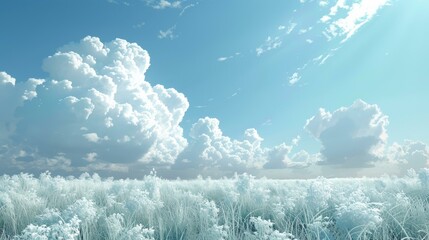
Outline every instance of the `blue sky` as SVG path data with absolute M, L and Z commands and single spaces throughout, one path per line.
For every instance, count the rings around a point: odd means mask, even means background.
M 401 174 L 408 168 L 427 167 L 429 135 L 426 127 L 429 120 L 429 112 L 425 110 L 429 99 L 427 53 L 428 31 L 424 27 L 429 21 L 427 1 L 383 0 L 209 1 L 132 0 L 128 1 L 43 1 L 2 1 L 0 9 L 0 98 L 1 118 L 0 154 L 6 174 L 24 171 L 38 173 L 47 170 L 64 174 L 78 174 L 84 171 L 96 171 L 115 176 L 139 176 L 154 167 L 167 177 L 192 177 L 197 174 L 221 176 L 246 170 L 258 176 L 287 177 L 341 176 L 337 170 L 342 169 L 345 176 L 379 175 L 384 173 Z M 115 70 L 105 70 L 109 63 Z

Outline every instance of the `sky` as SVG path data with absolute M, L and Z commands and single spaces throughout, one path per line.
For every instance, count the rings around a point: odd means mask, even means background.
M 85 172 L 121 178 L 140 178 L 154 169 L 164 178 L 194 178 L 199 175 L 217 178 L 247 172 L 259 177 L 277 178 L 356 177 L 406 174 L 410 168 L 429 167 L 429 136 L 427 126 L 429 119 L 428 43 L 429 2 L 425 0 L 300 0 L 279 1 L 141 0 L 53 1 L 5 0 L 0 3 L 0 174 L 15 174 L 21 172 L 36 174 L 47 171 L 57 174 L 78 176 Z

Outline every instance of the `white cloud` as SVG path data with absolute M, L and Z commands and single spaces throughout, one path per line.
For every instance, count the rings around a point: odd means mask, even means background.
M 96 143 L 100 141 L 101 140 L 103 139 L 101 138 L 95 133 L 86 133 L 88 134 L 83 134 L 83 137 L 90 142 L 92 142 Z
M 283 144 L 274 147 L 268 151 L 267 152 L 269 161 L 264 165 L 264 168 L 269 169 L 274 169 L 285 168 L 287 165 L 291 163 L 291 161 L 289 157 L 289 155 L 292 149 L 292 146 L 289 146 L 283 143 Z
M 390 162 L 395 163 L 402 165 L 401 167 L 404 171 L 410 168 L 419 169 L 425 167 L 429 167 L 429 146 L 422 142 L 416 141 L 406 140 L 403 145 L 396 143 L 392 144 L 388 149 L 386 155 L 387 158 Z
M 12 77 L 8 74 L 5 72 L 0 72 L 0 84 L 5 85 L 9 84 L 14 86 L 16 81 L 16 79 Z
M 289 84 L 292 85 L 296 84 L 301 78 L 301 77 L 298 72 L 296 72 L 292 74 L 289 78 Z
M 329 58 L 333 56 L 332 53 L 328 53 L 330 54 L 323 55 L 323 54 L 318 56 L 318 57 L 313 58 L 312 61 L 319 64 L 319 65 L 323 65 Z
M 383 7 L 389 3 L 389 0 L 363 0 L 355 1 L 351 4 L 347 5 L 345 0 L 338 0 L 337 2 L 330 10 L 329 16 L 327 15 L 323 16 L 321 19 L 322 22 L 329 22 L 329 24 L 325 31 L 325 33 L 329 36 L 328 40 L 335 37 L 343 37 L 342 42 L 348 40 L 351 36 L 355 34 L 357 30 L 373 18 L 374 15 Z M 346 16 L 342 18 L 336 19 L 335 18 L 339 13 L 340 11 L 342 15 Z M 332 22 L 329 20 L 334 19 Z
M 90 152 L 92 153 L 88 153 L 84 159 L 89 162 L 95 162 L 98 154 L 94 152 Z
M 229 57 L 219 57 L 217 60 L 221 62 L 225 61 L 231 58 Z
M 177 1 L 157 0 L 146 0 L 146 3 L 150 6 L 156 9 L 176 8 L 180 8 L 181 6 L 181 1 Z
M 273 38 L 269 36 L 262 45 L 261 45 L 255 50 L 258 57 L 268 51 L 270 51 L 277 48 L 281 46 L 282 42 L 279 36 Z
M 337 0 L 336 4 L 332 7 L 331 6 L 329 15 L 336 15 L 339 10 L 342 9 L 348 9 L 349 7 L 346 3 L 347 0 Z
M 304 150 L 301 150 L 293 155 L 291 159 L 292 160 L 290 164 L 295 166 L 296 167 L 307 167 L 315 164 L 321 160 L 321 158 L 320 153 L 312 154 L 311 154 Z
M 297 25 L 297 23 L 291 22 L 290 22 L 288 26 L 287 32 L 285 33 L 289 34 L 292 33 L 292 32 L 295 28 Z
M 0 116 L 1 126 L 0 145 L 15 146 L 16 150 L 8 150 L 11 156 L 23 148 L 33 160 L 33 166 L 42 166 L 42 162 L 56 162 L 70 160 L 69 168 L 82 168 L 91 161 L 97 166 L 109 167 L 117 163 L 141 162 L 147 164 L 141 166 L 167 166 L 173 164 L 177 156 L 187 145 L 187 141 L 183 136 L 183 129 L 179 126 L 189 105 L 185 96 L 174 89 L 158 85 L 153 86 L 145 80 L 145 74 L 150 64 L 149 54 L 135 43 L 130 43 L 119 38 L 107 43 L 102 43 L 97 37 L 86 37 L 78 43 L 68 44 L 44 61 L 43 68 L 49 75 L 47 80 L 33 79 L 14 85 L 11 77 L 4 73 L 0 73 L 0 105 L 2 112 Z
M 321 22 L 325 23 L 328 22 L 331 18 L 331 17 L 327 15 L 323 15 L 325 16 L 322 16 L 321 20 L 320 18 Z
M 161 30 L 159 32 L 158 38 L 163 39 L 167 38 L 169 39 L 173 39 L 177 37 L 178 36 L 174 34 L 174 31 L 176 27 L 175 25 L 166 30 L 165 31 Z
M 234 58 L 235 57 L 241 55 L 239 54 L 241 53 L 237 52 L 233 55 L 220 57 L 216 60 L 220 62 L 221 62 L 229 60 Z
M 278 30 L 284 30 L 286 27 L 284 25 L 280 25 L 279 27 L 278 25 Z
M 16 124 L 17 119 L 15 115 L 15 110 L 19 107 L 25 102 L 30 100 L 37 96 L 36 88 L 44 82 L 43 80 L 30 78 L 27 82 L 23 83 L 21 82 L 17 83 L 15 78 L 14 78 L 5 72 L 0 72 L 0 137 L 0 145 L 7 143 L 8 139 L 15 130 Z
M 351 106 L 339 108 L 332 113 L 328 112 L 324 109 L 320 109 L 318 114 L 307 120 L 305 129 L 321 142 L 323 147 L 321 152 L 324 164 L 335 164 L 347 167 L 355 167 L 370 166 L 375 162 L 383 159 L 384 147 L 388 137 L 386 127 L 388 124 L 388 117 L 382 113 L 377 105 L 371 105 L 361 100 L 356 100 Z
M 177 168 L 216 169 L 236 171 L 243 171 L 247 169 L 276 168 L 282 168 L 294 166 L 293 162 L 287 157 L 292 147 L 283 143 L 271 149 L 262 147 L 263 138 L 259 136 L 257 130 L 252 128 L 245 130 L 243 140 L 236 140 L 224 135 L 219 126 L 219 120 L 214 118 L 205 117 L 200 119 L 192 126 L 190 134 L 191 139 L 188 147 L 181 155 L 175 164 Z
M 301 137 L 298 135 L 296 138 L 292 139 L 292 145 L 297 146 L 298 145 L 300 140 L 301 140 Z
M 319 3 L 319 5 L 323 7 L 328 5 L 329 3 L 329 1 L 327 0 L 320 0 Z
M 196 6 L 195 4 L 190 4 L 186 6 L 185 6 L 180 13 L 179 16 L 181 16 L 189 9 Z M 195 3 L 198 4 L 198 3 L 199 2 Z

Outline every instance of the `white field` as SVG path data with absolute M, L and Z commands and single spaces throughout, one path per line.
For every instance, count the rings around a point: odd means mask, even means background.
M 124 180 L 102 179 L 96 175 L 83 175 L 79 178 L 54 177 L 46 173 L 37 178 L 26 174 L 0 177 L 0 239 L 127 239 L 131 240 L 146 239 L 387 239 L 429 239 L 429 169 L 423 169 L 418 172 L 411 171 L 403 178 L 392 177 L 351 179 L 278 180 L 256 179 L 246 174 L 223 180 L 200 179 L 189 181 L 179 180 L 173 181 L 160 179 L 153 174 L 146 177 L 142 180 Z

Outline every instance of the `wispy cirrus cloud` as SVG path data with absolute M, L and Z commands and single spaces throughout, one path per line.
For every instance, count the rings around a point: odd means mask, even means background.
M 182 1 L 177 1 L 157 0 L 146 0 L 146 2 L 147 4 L 155 9 L 159 9 L 174 8 L 181 8 Z
M 240 55 L 239 51 L 238 53 L 237 51 L 234 55 L 219 57 L 217 60 L 217 61 L 222 62 L 232 59 L 235 57 Z
M 336 37 L 340 37 L 342 38 L 341 42 L 345 42 L 351 37 L 365 24 L 371 20 L 380 9 L 389 4 L 389 0 L 368 0 L 354 1 L 353 3 L 347 4 L 345 0 L 338 0 L 336 4 L 331 8 L 329 14 L 322 16 L 320 20 L 324 23 L 327 23 L 328 25 L 324 32 L 326 37 L 330 40 Z M 346 17 L 337 18 L 338 15 L 344 16 Z
M 318 1 L 303 1 L 307 6 L 321 9 L 322 14 L 314 18 L 313 22 L 295 17 L 293 22 L 300 26 L 305 22 L 306 27 L 301 28 L 297 31 L 293 31 L 295 38 L 304 41 L 309 44 L 317 44 L 325 47 L 321 47 L 315 53 L 315 55 L 304 58 L 304 62 L 301 62 L 301 66 L 319 66 L 325 64 L 328 59 L 334 57 L 336 51 L 342 47 L 345 42 L 353 36 L 366 24 L 371 21 L 382 8 L 390 4 L 390 0 L 322 0 Z M 290 78 L 290 86 L 300 80 L 298 76 L 302 75 L 303 67 L 298 66 L 294 74 Z M 283 41 L 286 35 L 280 37 L 279 41 Z M 291 26 L 295 29 L 295 25 L 290 25 L 289 30 Z M 299 37 L 300 34 L 306 38 Z M 286 28 L 282 26 L 283 31 Z
M 264 43 L 259 46 L 259 47 L 255 49 L 257 57 L 258 56 L 260 56 L 265 53 L 272 50 L 277 48 L 281 46 L 282 42 L 281 38 L 279 36 L 275 37 L 268 36 Z
M 191 8 L 195 7 L 198 3 L 197 1 L 194 5 L 193 3 L 188 5 L 187 5 L 184 7 L 182 9 L 179 15 L 180 16 L 184 15 L 185 12 Z
M 174 32 L 175 28 L 176 30 L 176 25 L 175 25 L 171 27 L 166 30 L 160 30 L 158 36 L 159 39 L 169 39 L 171 40 L 178 37 Z

